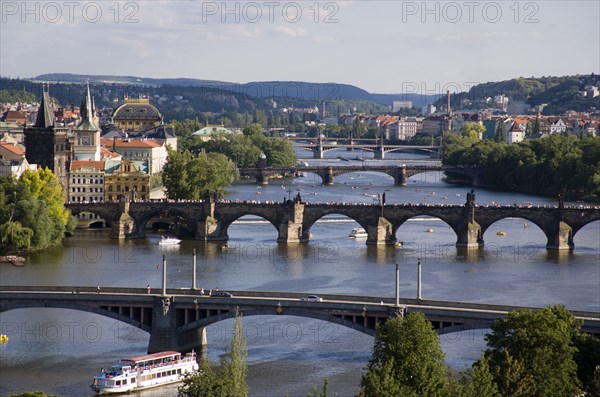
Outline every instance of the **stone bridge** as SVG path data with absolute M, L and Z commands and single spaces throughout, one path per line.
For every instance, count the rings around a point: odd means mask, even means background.
M 459 166 L 425 165 L 408 165 L 396 166 L 382 165 L 380 166 L 365 165 L 361 166 L 310 166 L 294 167 L 272 168 L 240 168 L 240 176 L 248 178 L 254 178 L 258 184 L 268 184 L 269 179 L 275 176 L 285 175 L 298 176 L 304 173 L 314 173 L 321 177 L 323 185 L 333 185 L 335 176 L 356 172 L 375 172 L 387 174 L 393 177 L 395 185 L 404 186 L 408 184 L 408 178 L 417 174 L 435 171 L 441 171 L 453 176 L 458 176 L 465 180 L 470 180 L 473 186 L 484 186 L 483 175 L 482 171 L 479 167 Z
M 537 225 L 547 237 L 546 248 L 550 250 L 574 250 L 573 236 L 585 225 L 600 219 L 600 207 L 565 207 L 561 204 L 555 207 L 476 206 L 473 200 L 463 205 L 394 204 L 390 205 L 370 204 L 345 204 L 304 203 L 300 197 L 282 203 L 245 201 L 241 202 L 215 201 L 178 202 L 170 201 L 130 202 L 123 199 L 118 203 L 70 203 L 65 205 L 72 213 L 89 212 L 99 215 L 111 225 L 111 237 L 116 238 L 144 238 L 147 224 L 152 219 L 166 216 L 170 219 L 172 231 L 183 237 L 187 236 L 204 241 L 228 241 L 228 227 L 241 216 L 252 215 L 260 217 L 271 223 L 278 232 L 278 243 L 301 243 L 310 241 L 310 231 L 315 222 L 324 216 L 334 214 L 346 216 L 355 221 L 367 231 L 367 244 L 378 245 L 393 245 L 396 241 L 396 233 L 399 227 L 411 217 L 427 216 L 441 219 L 453 229 L 457 237 L 456 246 L 471 249 L 476 249 L 484 246 L 483 234 L 493 223 L 506 218 L 523 218 Z
M 440 158 L 442 146 L 420 145 L 397 145 L 385 143 L 382 139 L 376 139 L 369 142 L 364 140 L 340 139 L 305 138 L 293 139 L 293 146 L 311 151 L 315 159 L 324 159 L 324 152 L 337 149 L 372 151 L 376 159 L 385 159 L 385 153 L 397 151 L 422 151 L 428 153 L 433 157 Z
M 99 314 L 131 325 L 150 333 L 148 353 L 168 350 L 185 351 L 200 351 L 206 347 L 207 342 L 205 326 L 234 317 L 236 309 L 244 316 L 261 315 L 287 315 L 311 318 L 335 323 L 374 336 L 376 325 L 394 316 L 401 316 L 411 312 L 423 312 L 439 334 L 475 329 L 489 328 L 493 321 L 521 307 L 408 299 L 400 299 L 397 306 L 394 298 L 339 295 L 320 295 L 324 300 L 320 302 L 300 301 L 303 294 L 278 292 L 231 291 L 232 297 L 220 298 L 201 295 L 197 290 L 175 289 L 164 289 L 165 293 L 149 294 L 145 288 L 102 288 L 98 292 L 95 287 L 42 287 L 2 286 L 0 290 L 0 313 L 10 310 L 35 307 L 71 309 Z M 596 312 L 584 312 L 572 311 L 573 315 L 583 321 L 582 331 L 596 336 L 600 335 L 600 314 Z M 18 336 L 18 329 L 4 328 L 9 337 Z

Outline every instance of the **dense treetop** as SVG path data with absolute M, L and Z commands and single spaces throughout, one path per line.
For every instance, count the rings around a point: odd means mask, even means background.
M 18 181 L 13 177 L 0 177 L 0 243 L 0 253 L 14 253 L 34 249 L 43 249 L 60 243 L 66 232 L 70 232 L 75 228 L 76 220 L 64 207 L 64 194 L 56 176 L 49 169 L 40 169 L 36 171 L 25 171 Z

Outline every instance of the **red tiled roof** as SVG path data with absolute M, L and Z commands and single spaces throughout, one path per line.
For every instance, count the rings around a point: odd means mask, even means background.
M 95 168 L 99 171 L 103 171 L 104 169 L 104 161 L 100 161 L 80 160 L 76 160 L 71 162 L 71 171 L 75 171 L 80 169 L 84 167 L 91 167 Z
M 0 142 L 0 146 L 13 153 L 20 156 L 24 156 L 25 154 L 25 152 L 19 147 L 13 144 L 12 144 L 5 142 Z
M 149 140 L 121 139 L 116 139 L 114 140 L 101 140 L 101 144 L 107 147 L 128 148 L 150 148 L 159 147 L 163 145 L 155 140 L 147 139 Z
M 101 157 L 118 157 L 121 156 L 117 153 L 111 151 L 104 147 L 101 147 L 101 153 L 100 151 Z
M 26 118 L 24 113 L 20 111 L 12 111 L 10 110 L 6 112 L 4 117 L 5 121 L 10 122 L 26 122 Z

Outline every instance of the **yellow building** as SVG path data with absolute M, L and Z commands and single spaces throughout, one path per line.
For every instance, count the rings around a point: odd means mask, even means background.
M 118 129 L 130 131 L 139 131 L 143 132 L 159 126 L 162 122 L 163 118 L 157 108 L 150 104 L 148 98 L 130 98 L 125 95 L 125 103 L 116 109 L 112 117 L 114 122 Z
M 105 201 L 110 202 L 118 201 L 121 194 L 127 195 L 130 200 L 148 200 L 150 191 L 150 176 L 148 172 L 148 165 L 147 161 L 132 161 L 128 160 L 116 161 L 105 161 Z

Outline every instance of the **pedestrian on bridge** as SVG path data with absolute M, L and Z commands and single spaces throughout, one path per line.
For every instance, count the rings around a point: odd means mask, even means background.
M 100 292 L 100 287 L 98 284 L 97 289 L 97 294 L 101 293 Z
M 150 285 L 147 285 L 147 294 L 151 294 L 151 289 Z

